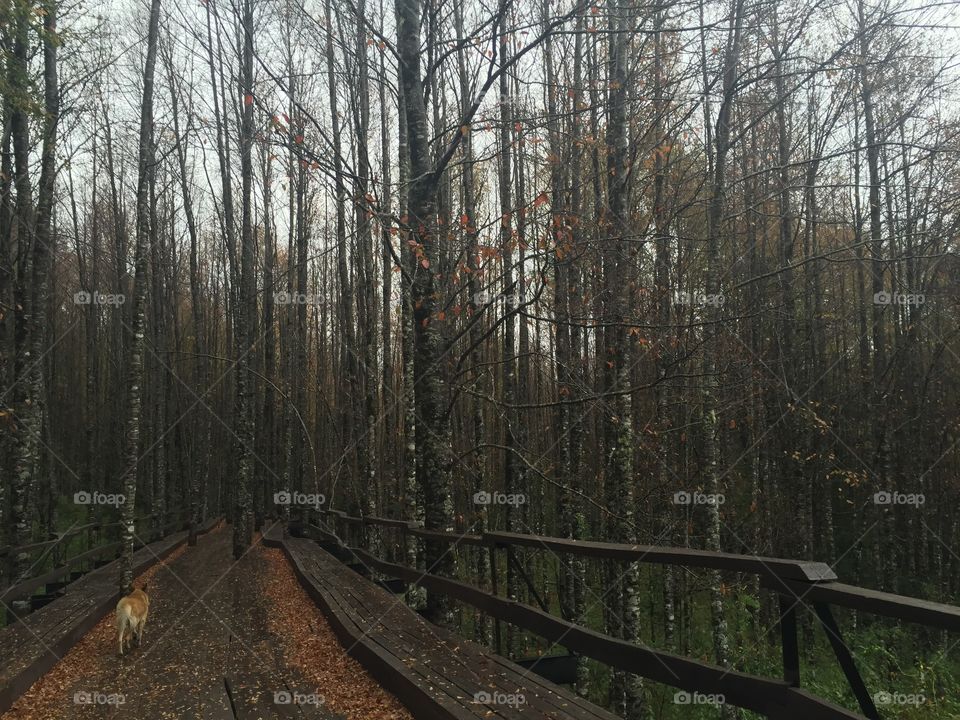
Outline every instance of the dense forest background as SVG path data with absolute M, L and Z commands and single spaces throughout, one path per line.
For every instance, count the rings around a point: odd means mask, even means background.
M 194 522 L 223 510 L 234 524 L 236 555 L 243 554 L 263 516 L 299 510 L 299 502 L 472 533 L 486 529 L 822 560 L 849 583 L 950 603 L 960 596 L 960 452 L 960 176 L 956 5 L 888 0 L 511 1 L 227 0 L 169 3 L 4 0 L 0 6 L 0 314 L 0 410 L 4 544 L 20 546 L 89 517 L 122 517 L 131 547 L 134 513 L 187 507 Z M 616 635 L 744 670 L 779 673 L 776 600 L 751 577 L 586 563 L 530 553 L 523 563 L 564 616 Z M 909 687 L 927 700 L 894 708 L 903 717 L 956 717 L 960 679 L 954 638 L 850 615 L 842 616 L 871 687 Z M 577 689 L 629 718 L 716 716 L 716 708 L 678 708 L 671 691 L 582 662 Z M 805 687 L 850 703 L 835 661 L 808 616 L 803 622 Z M 490 583 L 488 559 L 430 544 L 386 550 L 438 571 Z M 489 644 L 491 628 L 464 609 L 428 596 L 423 612 Z M 558 651 L 518 632 L 507 637 L 512 657 Z M 511 569 L 505 592 L 524 600 L 530 591 Z M 126 503 L 78 502 L 74 493 L 124 496 Z

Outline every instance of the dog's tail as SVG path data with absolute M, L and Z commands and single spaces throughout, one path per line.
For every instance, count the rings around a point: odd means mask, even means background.
M 119 648 L 119 652 L 122 657 L 124 646 L 124 636 L 128 633 L 132 632 L 131 619 L 129 612 L 122 601 L 116 608 L 116 618 L 115 622 L 118 638 Z
M 124 607 L 118 607 L 116 613 L 116 620 L 115 622 L 117 631 L 123 631 L 131 625 L 131 617 Z

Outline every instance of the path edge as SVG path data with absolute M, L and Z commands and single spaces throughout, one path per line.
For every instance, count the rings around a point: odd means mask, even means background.
M 475 715 L 459 708 L 449 707 L 442 704 L 431 694 L 419 686 L 407 670 L 393 659 L 388 657 L 363 635 L 354 631 L 347 623 L 342 620 L 322 591 L 311 583 L 293 556 L 283 537 L 270 536 L 264 532 L 263 543 L 268 547 L 282 550 L 299 583 L 323 613 L 341 644 L 346 648 L 346 653 L 360 663 L 379 685 L 394 695 L 417 720 L 477 720 Z

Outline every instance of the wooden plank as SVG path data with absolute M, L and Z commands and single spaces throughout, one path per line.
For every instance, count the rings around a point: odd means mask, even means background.
M 804 602 L 832 604 L 955 632 L 960 632 L 960 608 L 950 605 L 897 595 L 836 582 L 820 583 L 808 583 L 786 580 L 764 583 L 765 587 L 790 597 L 801 598 Z
M 454 545 L 464 545 L 481 546 L 486 544 L 483 537 L 479 535 L 422 529 L 418 528 L 410 529 L 409 534 L 428 540 L 442 542 Z
M 397 528 L 401 529 L 416 528 L 420 527 L 420 523 L 413 521 L 408 521 L 385 518 L 374 516 L 365 516 L 362 521 L 366 524 Z
M 682 548 L 586 541 L 504 532 L 485 532 L 482 536 L 412 527 L 408 532 L 421 538 L 442 542 L 475 545 L 523 546 L 621 561 L 654 563 L 752 573 L 768 577 L 777 577 L 811 581 L 837 580 L 837 576 L 829 566 L 822 562 L 742 555 Z M 351 524 L 382 524 L 391 523 L 403 527 L 404 521 L 354 517 L 337 510 L 325 510 L 325 514 L 334 515 Z
M 276 682 L 272 682 L 269 676 L 263 675 L 257 676 L 237 673 L 233 673 L 224 677 L 224 683 L 235 720 L 259 720 L 263 718 L 302 718 L 306 716 L 301 710 L 301 706 L 293 702 L 293 692 L 288 689 L 276 690 Z
M 357 577 L 334 558 L 313 544 L 292 540 L 293 552 L 299 556 L 305 574 L 325 591 L 333 604 L 357 626 L 358 630 L 400 661 L 429 685 L 442 688 L 454 701 L 473 711 L 475 717 L 527 717 L 562 718 L 572 720 L 615 720 L 614 716 L 567 691 L 476 645 L 425 621 L 396 599 L 369 582 Z M 527 701 L 518 707 L 487 705 L 472 702 L 478 692 L 522 693 Z
M 347 585 L 342 578 L 336 589 L 324 581 L 323 586 L 332 610 L 357 631 L 358 635 L 372 648 L 387 657 L 391 658 L 413 678 L 417 685 L 430 690 L 436 702 L 466 712 L 468 717 L 477 718 L 501 716 L 488 713 L 477 705 L 470 704 L 472 693 L 468 694 L 446 675 L 435 671 L 431 664 L 424 661 L 432 655 L 436 658 L 440 655 L 426 637 L 418 638 L 420 647 L 404 652 L 402 644 L 396 643 L 397 633 L 386 633 L 380 621 L 387 621 L 386 617 L 377 617 L 361 611 L 355 598 L 344 591 Z M 310 576 L 316 580 L 318 576 L 311 572 Z M 322 578 L 324 570 L 317 570 Z
M 462 703 L 478 717 L 514 717 L 511 708 L 485 705 L 471 702 L 478 692 L 495 690 L 511 693 L 522 691 L 526 699 L 523 709 L 528 713 L 543 713 L 542 717 L 563 717 L 571 720 L 597 718 L 596 714 L 573 714 L 559 703 L 554 704 L 546 694 L 531 686 L 537 683 L 524 683 L 520 672 L 511 680 L 491 655 L 478 646 L 428 623 L 395 598 L 386 595 L 371 583 L 357 581 L 344 572 L 344 567 L 327 554 L 314 552 L 313 561 L 321 581 L 327 584 L 332 593 L 341 597 L 341 607 L 371 639 L 378 643 L 413 671 L 421 675 L 427 683 L 444 688 L 455 702 Z M 613 716 L 603 715 L 604 719 L 613 720 Z
M 814 582 L 836 580 L 837 576 L 829 566 L 821 562 L 750 556 L 681 548 L 586 541 L 503 532 L 487 532 L 482 536 L 487 543 L 508 546 L 523 546 L 548 550 L 557 553 L 568 553 L 619 561 L 663 564 L 752 573 L 771 578 L 786 578 Z
M 325 614 L 339 640 L 348 650 L 348 654 L 358 660 L 383 687 L 394 694 L 411 712 L 419 720 L 473 720 L 473 716 L 455 704 L 438 699 L 435 692 L 421 686 L 407 669 L 393 657 L 379 649 L 344 615 L 334 612 L 329 595 L 319 586 L 311 581 L 300 560 L 291 548 L 297 542 L 310 542 L 285 539 L 278 545 L 285 553 L 303 587 Z M 265 543 L 271 545 L 271 540 L 265 536 Z

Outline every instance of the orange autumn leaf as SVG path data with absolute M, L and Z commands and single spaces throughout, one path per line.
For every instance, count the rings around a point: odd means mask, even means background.
M 546 191 L 542 191 L 535 199 L 533 203 L 533 207 L 540 207 L 548 202 L 548 196 Z

